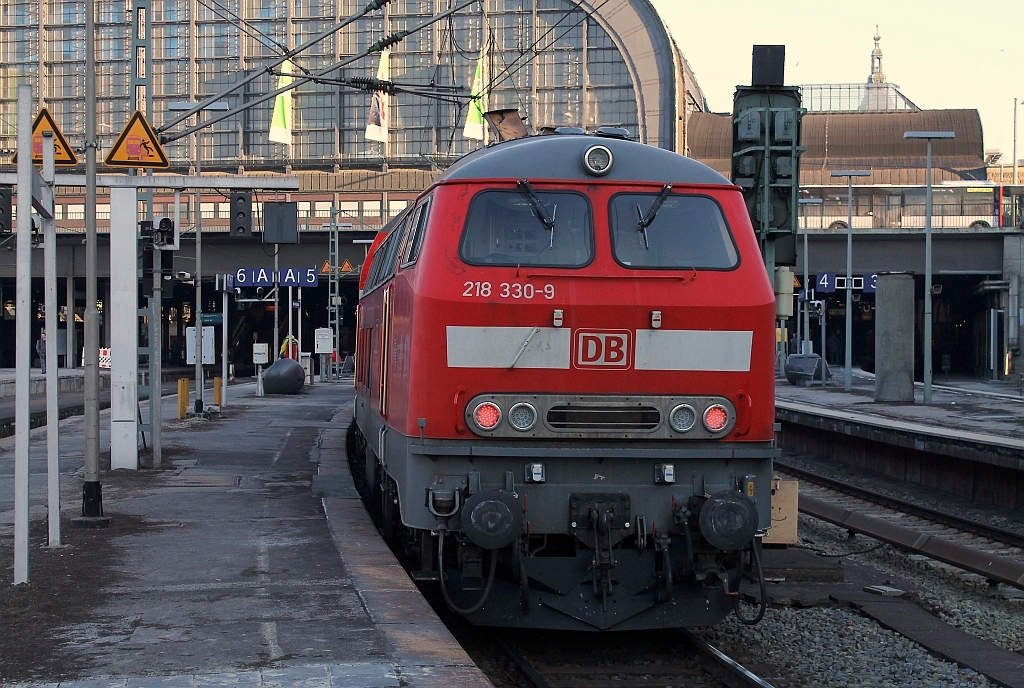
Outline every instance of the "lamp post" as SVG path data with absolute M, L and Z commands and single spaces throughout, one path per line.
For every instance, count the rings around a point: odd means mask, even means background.
M 1011 182 L 1012 185 L 1018 185 L 1018 166 L 1017 143 L 1017 112 L 1018 98 L 1014 98 L 1013 131 L 1013 148 L 1012 152 L 1013 156 L 1012 164 L 1013 168 L 1013 178 Z M 1002 183 L 1002 178 L 999 179 Z
M 801 354 L 811 354 L 811 343 L 809 331 L 810 314 L 808 305 L 810 296 L 809 291 L 808 248 L 808 235 L 809 229 L 805 214 L 804 218 L 803 245 L 803 274 L 804 296 L 802 307 L 803 333 L 801 340 Z M 800 208 L 811 205 L 823 206 L 823 200 L 819 198 L 799 198 Z
M 852 387 L 852 282 L 852 177 L 868 177 L 872 174 L 870 170 L 837 170 L 830 173 L 831 178 L 847 177 L 848 181 L 848 205 L 846 270 L 845 340 L 844 377 L 844 391 L 850 392 Z
M 195 303 L 193 320 L 196 326 L 195 337 L 195 356 L 196 392 L 195 411 L 197 415 L 203 412 L 204 400 L 204 382 L 202 362 L 202 331 L 203 325 L 201 317 L 202 309 L 202 258 L 201 249 L 202 224 L 201 193 L 198 186 L 195 191 L 195 212 L 196 242 L 195 255 L 196 267 L 194 279 L 195 289 Z M 201 140 L 198 130 L 195 134 L 195 160 L 196 176 L 201 178 Z M 196 106 L 192 101 L 169 102 L 168 111 L 189 111 Z M 202 110 L 229 110 L 228 102 L 217 101 L 203 105 Z M 198 120 L 202 112 L 196 114 Z
M 932 139 L 951 139 L 955 137 L 955 131 L 908 131 L 903 134 L 905 139 L 923 139 L 927 141 L 926 170 L 925 254 L 925 302 L 924 325 L 925 329 L 923 347 L 924 360 L 923 381 L 923 401 L 926 405 L 931 403 L 932 393 L 931 387 L 932 379 L 932 225 Z

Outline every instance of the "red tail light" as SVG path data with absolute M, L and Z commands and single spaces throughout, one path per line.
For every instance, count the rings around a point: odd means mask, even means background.
M 492 430 L 500 423 L 502 415 L 500 408 L 492 402 L 483 402 L 477 406 L 473 413 L 473 418 L 478 427 L 484 430 Z
M 703 421 L 706 428 L 711 432 L 718 432 L 725 428 L 729 420 L 728 411 L 722 405 L 716 404 L 707 408 L 703 417 Z

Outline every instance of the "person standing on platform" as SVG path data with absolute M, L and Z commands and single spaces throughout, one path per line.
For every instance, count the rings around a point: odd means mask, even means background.
M 35 345 L 35 349 L 40 361 L 41 373 L 45 375 L 46 373 L 46 332 L 42 331 L 40 334 L 40 338 Z
M 826 342 L 826 356 L 827 362 L 831 365 L 838 365 L 844 352 L 842 340 L 834 330 L 829 336 Z

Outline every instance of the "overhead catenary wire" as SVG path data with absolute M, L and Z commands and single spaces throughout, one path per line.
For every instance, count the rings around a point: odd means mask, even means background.
M 229 22 L 238 22 L 237 26 L 240 32 L 244 33 L 258 41 L 268 48 L 274 49 L 283 54 L 287 52 L 287 47 L 263 34 L 250 22 L 216 0 L 209 0 L 212 5 L 208 4 L 206 0 L 197 0 L 197 2 L 225 20 Z
M 430 18 L 407 30 L 400 31 L 378 41 L 359 53 L 304 76 L 296 78 L 289 84 L 254 99 L 232 109 L 212 116 L 202 122 L 178 132 L 170 133 L 161 133 L 160 138 L 163 143 L 175 141 L 226 119 L 237 115 L 293 89 L 330 74 L 350 64 L 398 43 L 405 38 L 465 8 L 480 0 L 466 0 Z M 221 93 L 197 104 L 188 114 L 199 111 L 262 74 L 269 73 L 273 66 L 281 65 L 288 57 L 277 59 L 274 65 L 258 72 Z M 186 115 L 182 116 L 161 128 L 158 132 L 164 132 L 184 119 Z M 391 0 L 374 0 L 371 5 Z M 333 30 L 340 30 L 340 26 Z M 298 52 L 298 48 L 291 52 Z
M 362 18 L 367 14 L 388 5 L 392 0 L 371 0 L 362 9 L 350 15 L 336 24 L 276 58 L 262 69 L 253 71 L 254 73 L 206 100 L 198 102 L 194 107 L 156 129 L 156 134 L 162 134 L 201 111 L 208 105 L 221 99 L 266 74 L 270 73 L 272 69 L 297 56 L 308 48 L 333 35 L 350 24 Z M 176 140 L 182 137 L 176 135 L 172 138 L 160 138 L 165 142 Z M 200 128 L 199 126 L 188 129 L 187 133 L 192 133 Z M 220 121 L 224 116 L 203 124 L 208 125 L 214 121 Z

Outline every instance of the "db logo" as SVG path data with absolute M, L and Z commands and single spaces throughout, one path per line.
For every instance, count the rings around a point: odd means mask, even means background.
M 601 367 L 606 368 L 629 368 L 631 363 L 630 338 L 631 332 L 624 330 L 576 330 L 576 346 L 575 365 L 579 368 Z

